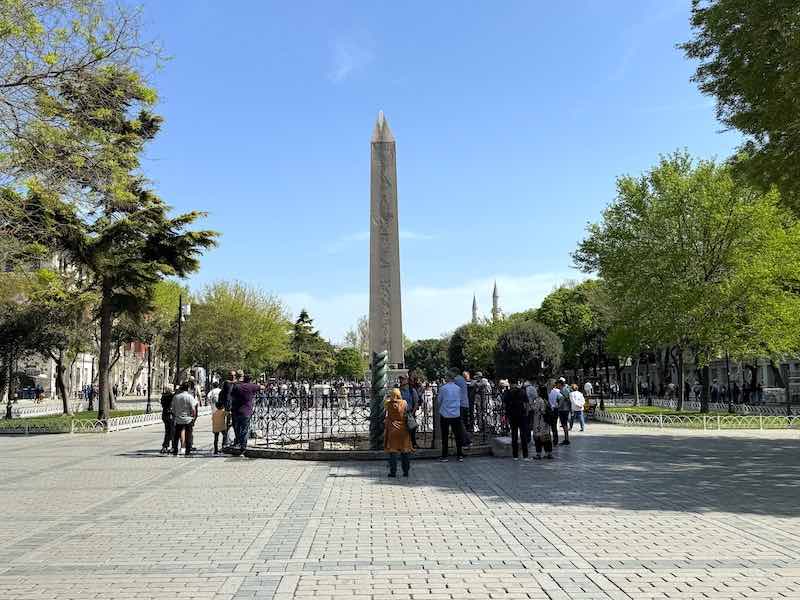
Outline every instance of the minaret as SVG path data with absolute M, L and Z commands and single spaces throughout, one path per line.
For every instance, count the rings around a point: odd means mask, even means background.
M 499 296 L 496 280 L 495 280 L 492 299 L 493 299 L 492 310 L 492 318 L 494 322 L 500 319 Z
M 374 353 L 388 351 L 389 369 L 402 369 L 404 365 L 404 354 L 402 328 L 399 249 L 396 153 L 396 142 L 384 114 L 380 112 L 371 137 L 371 170 L 370 187 L 371 199 L 370 222 L 370 290 L 369 335 L 370 357 Z
M 477 303 L 476 296 L 474 293 L 473 297 L 472 310 L 472 323 L 477 325 L 478 321 L 478 308 Z

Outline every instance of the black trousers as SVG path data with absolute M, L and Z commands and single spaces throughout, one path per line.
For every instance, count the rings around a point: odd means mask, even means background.
M 548 454 L 552 452 L 553 446 L 552 442 L 549 440 L 543 440 L 539 438 L 534 437 L 534 441 L 536 452 L 537 454 L 541 454 L 543 448 Z
M 442 451 L 442 458 L 448 458 L 448 447 L 450 430 L 452 429 L 456 446 L 457 456 L 462 458 L 463 454 L 462 446 L 464 435 L 463 423 L 459 417 L 448 417 L 440 416 Z
M 222 446 L 224 447 L 228 445 L 228 435 L 227 431 L 223 432 L 214 432 L 214 453 L 219 452 L 219 440 L 220 434 L 222 437 Z
M 558 428 L 559 422 L 557 412 L 554 410 L 552 413 L 550 424 L 552 437 L 552 441 L 553 445 L 557 445 L 559 439 L 558 432 Z
M 462 445 L 470 445 L 472 437 L 472 431 L 470 427 L 470 412 L 469 407 L 463 407 L 463 405 L 460 409 L 460 417 L 462 425 L 463 432 Z
M 166 449 L 170 447 L 172 441 L 173 435 L 173 425 L 174 427 L 173 419 L 171 415 L 166 415 L 162 414 L 162 419 L 165 429 L 164 436 L 162 444 L 162 448 Z
M 174 428 L 172 452 L 174 456 L 178 454 L 178 446 L 180 442 L 180 438 L 181 432 L 185 431 L 185 454 L 191 454 L 192 445 L 193 429 L 194 423 L 184 424 L 177 424 L 176 422 Z
M 511 432 L 512 452 L 513 458 L 518 458 L 519 452 L 520 438 L 522 443 L 522 457 L 527 458 L 529 454 L 528 447 L 530 440 L 530 432 L 528 419 L 524 417 L 520 418 L 514 419 L 509 419 L 509 421 Z

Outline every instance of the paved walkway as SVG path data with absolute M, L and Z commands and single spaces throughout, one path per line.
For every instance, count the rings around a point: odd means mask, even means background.
M 0 438 L 0 598 L 12 600 L 157 599 L 161 600 L 328 599 L 384 600 L 505 599 L 707 599 L 800 598 L 800 436 L 797 432 L 727 433 L 717 436 L 593 426 L 569 447 L 558 449 L 558 460 L 527 463 L 487 458 L 442 464 L 431 461 L 413 462 L 410 480 L 387 480 L 383 463 L 330 464 L 209 457 L 162 457 L 152 450 L 160 445 L 158 427 L 106 435 Z M 207 418 L 201 422 L 200 441 L 210 441 Z

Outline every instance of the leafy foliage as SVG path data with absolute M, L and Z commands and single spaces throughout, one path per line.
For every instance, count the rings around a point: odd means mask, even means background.
M 415 341 L 408 346 L 405 352 L 406 365 L 409 370 L 414 371 L 422 375 L 429 381 L 434 381 L 444 377 L 449 366 L 448 357 L 449 340 L 445 339 L 424 339 Z
M 516 379 L 522 379 L 529 378 L 538 379 L 552 375 L 560 365 L 563 353 L 563 346 L 557 335 L 543 324 L 533 321 L 518 321 L 499 336 L 495 353 L 495 367 L 497 377 Z
M 335 372 L 336 376 L 349 380 L 359 380 L 363 379 L 366 372 L 367 366 L 362 353 L 356 348 L 347 347 L 341 349 L 336 353 Z
M 714 96 L 717 101 L 717 116 L 725 125 L 739 130 L 748 137 L 741 154 L 735 161 L 738 171 L 746 175 L 748 180 L 766 190 L 772 185 L 779 187 L 784 203 L 800 213 L 800 84 L 800 5 L 794 0 L 692 0 L 692 22 L 696 37 L 682 46 L 687 56 L 701 61 L 694 78 L 703 93 Z

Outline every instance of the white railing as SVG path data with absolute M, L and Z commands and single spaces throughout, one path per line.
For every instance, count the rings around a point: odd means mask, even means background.
M 672 415 L 620 413 L 596 410 L 594 416 L 595 421 L 627 426 L 666 428 L 684 428 L 701 430 L 746 429 L 795 429 L 800 428 L 800 417 L 796 416 L 750 415 Z
M 787 415 L 786 405 L 773 405 L 769 406 L 757 405 L 733 404 L 732 407 L 735 414 L 750 415 L 762 415 L 783 416 Z M 653 398 L 650 404 L 645 398 L 640 398 L 638 406 L 652 406 L 675 409 L 677 408 L 677 400 L 670 400 L 658 398 Z M 633 399 L 625 399 L 623 400 L 604 400 L 605 406 L 621 406 L 628 407 L 633 406 Z M 701 403 L 693 400 L 684 400 L 682 408 L 688 411 L 699 411 L 701 407 Z M 727 403 L 708 403 L 709 411 L 720 412 L 727 412 L 729 407 Z M 793 415 L 800 413 L 800 406 L 792 406 Z

